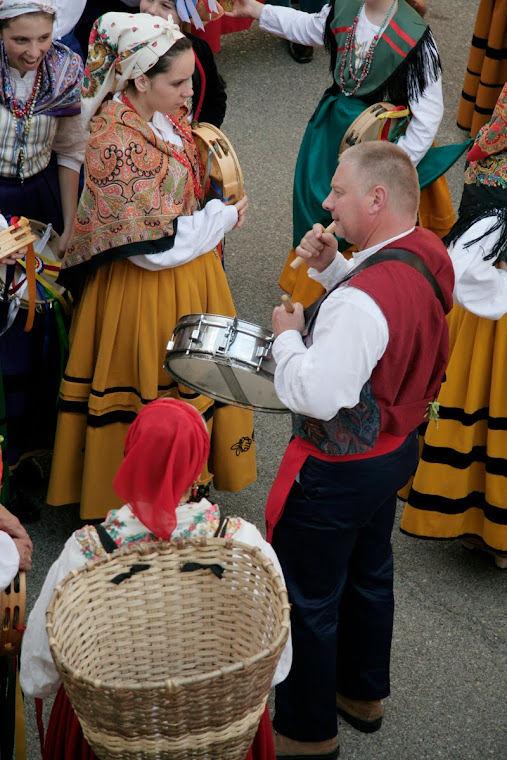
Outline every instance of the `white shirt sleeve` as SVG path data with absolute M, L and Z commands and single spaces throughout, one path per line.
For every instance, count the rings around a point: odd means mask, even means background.
M 272 546 L 263 539 L 259 531 L 252 523 L 242 520 L 241 525 L 234 535 L 234 539 L 250 546 L 256 546 L 260 548 L 262 552 L 273 564 L 285 585 L 284 575 L 278 558 Z M 292 647 L 291 632 L 289 628 L 289 632 L 287 640 L 279 660 L 272 680 L 271 687 L 273 687 L 285 680 L 290 670 L 292 662 Z
M 236 224 L 238 217 L 238 213 L 234 205 L 227 206 L 217 199 L 213 199 L 207 203 L 203 209 L 195 212 L 191 215 L 178 217 L 176 234 L 173 247 L 166 251 L 154 254 L 143 254 L 129 257 L 130 261 L 143 268 L 153 270 L 176 267 L 189 262 L 201 255 L 213 249 Z
M 490 233 L 487 232 L 497 220 L 497 216 L 490 216 L 476 222 L 457 240 L 449 248 L 449 254 L 453 264 L 455 275 L 455 284 L 453 294 L 454 301 L 469 311 L 479 316 L 494 320 L 500 319 L 507 311 L 507 271 L 496 268 L 491 260 L 484 261 L 484 256 L 488 254 L 500 238 L 501 233 L 500 229 Z M 466 243 L 481 237 L 479 241 L 467 248 Z
M 300 334 L 293 330 L 283 332 L 275 340 L 273 346 L 273 356 L 276 362 L 274 383 L 276 391 L 281 401 L 292 411 L 325 421 L 333 418 L 341 408 L 353 408 L 359 401 L 360 391 L 387 348 L 389 333 L 387 322 L 380 308 L 370 296 L 356 288 L 348 285 L 334 291 L 322 304 L 315 325 L 312 346 L 307 349 Z
M 440 75 L 437 80 L 428 85 L 417 101 L 409 101 L 408 105 L 411 112 L 411 117 L 406 132 L 398 141 L 397 145 L 406 152 L 416 167 L 431 146 L 435 138 L 444 113 L 442 86 L 442 80 Z
M 292 8 L 266 4 L 262 10 L 259 23 L 261 29 L 295 43 L 312 46 L 322 46 L 324 42 L 324 33 L 326 21 L 330 7 L 327 3 L 320 12 L 311 14 L 296 10 Z
M 76 542 L 73 535 L 68 540 L 61 555 L 50 568 L 39 596 L 29 616 L 26 630 L 23 637 L 20 672 L 20 682 L 24 693 L 30 696 L 43 698 L 57 691 L 60 684 L 60 677 L 50 652 L 48 637 L 46 633 L 46 611 L 52 597 L 55 588 L 71 570 L 76 567 L 77 561 L 70 559 L 72 544 Z M 85 563 L 84 556 L 81 563 Z
M 84 160 L 85 150 L 88 141 L 89 135 L 88 131 L 83 127 L 81 113 L 74 116 L 57 118 L 57 129 L 52 147 L 57 155 L 57 161 L 58 165 L 62 165 L 79 172 Z
M 0 531 L 0 592 L 4 590 L 9 585 L 16 575 L 19 569 L 20 558 L 18 550 L 14 541 L 9 534 L 4 531 Z

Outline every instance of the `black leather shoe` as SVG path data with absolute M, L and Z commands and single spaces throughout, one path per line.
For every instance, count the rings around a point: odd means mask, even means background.
M 311 62 L 313 58 L 313 47 L 311 46 L 302 45 L 297 43 L 289 42 L 289 53 L 292 58 L 298 63 L 302 64 Z

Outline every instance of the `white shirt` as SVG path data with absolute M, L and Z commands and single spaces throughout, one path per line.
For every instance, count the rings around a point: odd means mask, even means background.
M 353 408 L 359 401 L 361 390 L 386 350 L 390 338 L 387 321 L 379 306 L 368 294 L 354 287 L 352 283 L 347 283 L 329 295 L 322 305 L 314 326 L 312 347 L 307 348 L 300 333 L 295 330 L 284 331 L 275 339 L 272 352 L 276 363 L 274 382 L 276 391 L 280 399 L 291 411 L 326 421 L 332 419 L 341 408 Z M 383 247 L 408 235 L 414 228 L 355 254 L 349 262 L 339 253 L 326 270 L 320 274 L 313 268 L 308 269 L 309 275 L 329 290 L 356 266 Z
M 442 83 L 440 75 L 437 80 L 428 85 L 417 101 L 410 100 L 407 104 L 411 112 L 411 118 L 406 131 L 397 143 L 409 156 L 415 166 L 419 163 L 435 139 L 444 111 L 443 104 Z M 320 12 L 313 14 L 304 13 L 291 8 L 280 6 L 265 5 L 261 13 L 259 24 L 261 29 L 303 45 L 323 46 L 325 24 L 331 6 L 325 5 Z M 362 50 L 367 50 L 368 44 L 381 28 L 369 22 L 363 5 L 356 30 L 356 40 Z
M 490 252 L 500 237 L 501 230 L 486 234 L 498 217 L 490 216 L 476 222 L 457 240 L 449 248 L 449 254 L 453 264 L 455 276 L 455 284 L 453 294 L 454 301 L 469 311 L 481 317 L 497 320 L 507 313 L 507 271 L 496 268 L 493 264 L 492 260 L 484 261 L 484 256 Z M 479 242 L 467 248 L 466 243 L 474 240 L 480 238 Z
M 23 691 L 26 695 L 43 698 L 57 691 L 61 681 L 50 652 L 48 638 L 46 632 L 46 611 L 56 587 L 70 571 L 86 564 L 87 560 L 74 533 L 67 541 L 61 555 L 51 567 L 46 578 L 39 596 L 30 614 L 23 640 L 20 674 L 20 681 Z M 211 505 L 205 498 L 198 503 L 182 504 L 176 508 L 177 524 L 171 538 L 185 537 L 192 525 L 195 529 L 190 532 L 196 535 L 214 535 L 215 525 L 207 533 L 206 526 Z M 253 524 L 238 518 L 232 518 L 235 524 L 232 540 L 236 540 L 253 547 L 259 547 L 273 564 L 284 582 L 284 577 L 278 558 L 270 544 L 266 542 Z M 118 534 L 123 537 L 144 535 L 148 530 L 133 514 L 129 506 L 125 504 L 121 509 L 114 512 L 119 521 Z M 292 648 L 290 632 L 273 677 L 272 687 L 287 678 L 292 662 Z M 215 509 L 215 513 L 220 517 L 220 512 Z M 110 644 L 114 648 L 114 640 Z
M 4 531 L 0 531 L 0 592 L 4 590 L 9 585 L 16 575 L 19 569 L 20 558 L 18 550 L 14 541 L 11 536 Z
M 238 219 L 238 213 L 234 205 L 227 206 L 218 199 L 214 199 L 206 203 L 203 209 L 195 211 L 192 215 L 185 216 L 181 215 L 177 218 L 176 233 L 173 247 L 168 250 L 154 254 L 143 254 L 129 257 L 129 261 L 142 268 L 150 270 L 157 270 L 176 267 L 189 262 L 201 255 L 213 249 L 223 238 L 226 233 L 232 230 Z M 180 137 L 176 132 L 170 120 L 163 113 L 155 112 L 152 121 L 148 123 L 153 132 L 162 140 L 178 147 L 184 146 Z M 116 101 L 120 102 L 120 93 L 114 95 Z

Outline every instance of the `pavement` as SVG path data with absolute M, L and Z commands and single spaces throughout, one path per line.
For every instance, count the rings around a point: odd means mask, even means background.
M 340 722 L 341 757 L 345 760 L 503 760 L 507 758 L 507 732 L 505 703 L 507 634 L 505 595 L 507 572 L 496 569 L 489 555 L 465 550 L 459 542 L 415 540 L 399 533 L 399 513 L 394 531 L 396 617 L 393 644 L 391 697 L 385 702 L 385 720 L 380 732 L 367 736 Z M 312 63 L 303 65 L 293 62 L 287 51 L 287 43 L 259 31 L 256 21 L 250 30 L 222 37 L 222 49 L 216 56 L 219 69 L 227 81 L 228 109 L 223 128 L 239 156 L 250 201 L 246 226 L 228 236 L 225 249 L 226 269 L 239 317 L 268 327 L 272 308 L 279 300 L 278 276 L 290 245 L 292 180 L 298 148 L 307 122 L 324 90 L 330 83 L 327 54 L 317 49 Z M 446 112 L 438 137 L 440 145 L 460 141 L 466 136 L 454 125 L 478 0 L 429 0 L 427 18 L 436 36 L 444 67 L 444 93 Z M 267 495 L 290 434 L 289 416 L 256 413 L 256 441 L 259 476 L 257 482 L 238 494 L 217 493 L 216 499 L 226 514 L 243 516 L 263 528 L 263 512 Z M 34 568 L 29 577 L 28 606 L 32 606 L 48 570 L 70 533 L 81 524 L 77 508 L 42 508 L 42 520 L 27 526 L 35 544 Z M 28 760 L 40 758 L 32 703 L 27 699 Z M 463 159 L 447 173 L 453 199 L 456 207 L 461 194 Z M 45 707 L 46 718 L 50 708 L 49 700 Z

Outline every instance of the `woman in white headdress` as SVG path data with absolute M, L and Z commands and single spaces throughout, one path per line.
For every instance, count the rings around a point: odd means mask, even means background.
M 57 6 L 54 1 L 0 0 L 0 212 L 5 216 L 24 216 L 53 226 L 59 235 L 62 256 L 70 234 L 77 206 L 79 173 L 88 135 L 81 126 L 80 100 L 83 66 L 79 56 L 60 43 L 51 41 Z M 5 461 L 13 470 L 29 453 L 52 448 L 56 420 L 55 407 L 61 373 L 60 358 L 66 344 L 65 328 L 58 307 L 36 314 L 32 328 L 28 330 L 26 310 L 17 311 L 8 303 L 23 291 L 18 288 L 25 276 L 20 264 L 1 268 L 0 357 L 6 408 L 7 428 L 1 431 L 6 441 Z M 27 510 L 19 488 L 17 493 L 11 493 L 9 507 L 22 515 Z M 21 467 L 11 480 L 11 485 L 23 486 Z M 38 283 L 38 297 L 42 303 L 44 291 Z
M 166 346 L 177 320 L 184 315 L 207 312 L 231 316 L 236 312 L 216 247 L 228 231 L 243 224 L 248 198 L 228 207 L 216 199 L 199 208 L 203 193 L 198 153 L 188 125 L 188 105 L 195 60 L 191 45 L 174 23 L 148 14 L 107 13 L 96 21 L 92 31 L 83 88 L 83 111 L 92 131 L 85 159 L 85 187 L 81 197 L 73 232 L 58 280 L 75 294 L 70 356 L 61 386 L 58 424 L 48 497 L 49 504 L 60 505 L 80 502 L 82 519 L 103 517 L 107 510 L 120 504 L 110 484 L 123 456 L 126 431 L 142 407 L 162 395 L 188 400 L 205 418 L 211 432 L 211 457 L 200 483 L 207 485 L 213 476 L 216 489 L 238 491 L 256 479 L 252 414 L 248 411 L 218 405 L 174 381 L 163 369 Z

